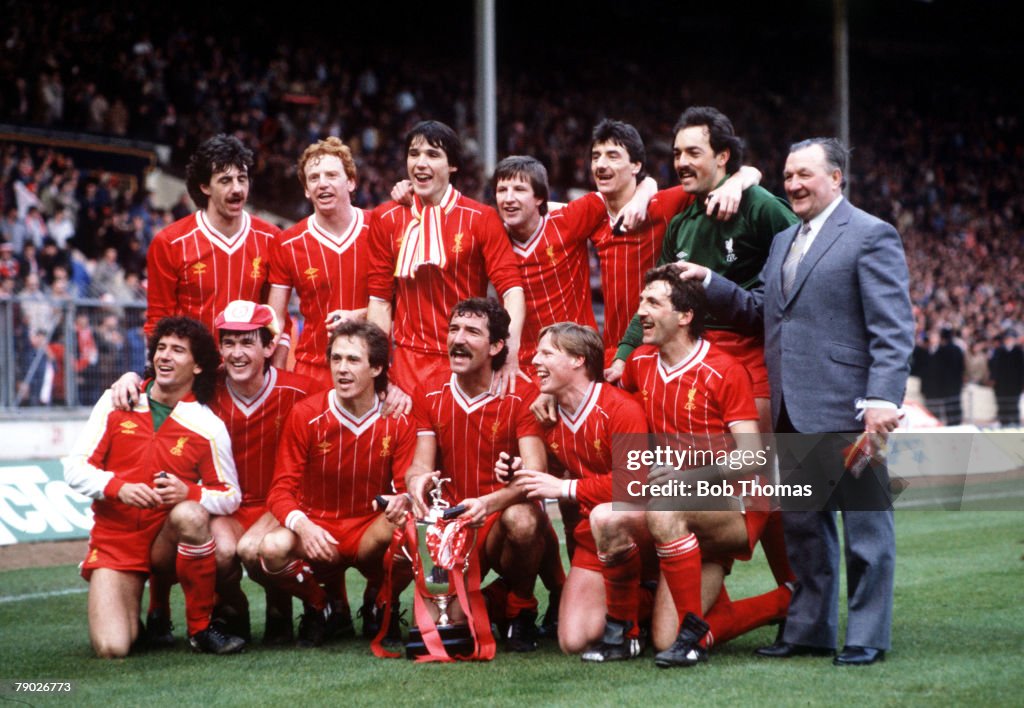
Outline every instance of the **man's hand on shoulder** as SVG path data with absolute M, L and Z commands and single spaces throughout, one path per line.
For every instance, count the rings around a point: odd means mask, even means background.
M 111 385 L 112 404 L 115 409 L 124 411 L 131 410 L 139 401 L 140 397 L 139 386 L 141 382 L 141 378 L 135 372 L 127 372 Z

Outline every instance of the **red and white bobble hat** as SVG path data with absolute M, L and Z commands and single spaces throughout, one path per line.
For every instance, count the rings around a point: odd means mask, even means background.
M 229 303 L 224 310 L 216 317 L 215 326 L 217 330 L 242 331 L 250 331 L 265 327 L 276 337 L 280 332 L 280 327 L 274 310 L 267 305 L 243 300 L 236 300 Z

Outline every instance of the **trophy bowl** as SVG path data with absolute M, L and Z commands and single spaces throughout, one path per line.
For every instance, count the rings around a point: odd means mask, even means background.
M 412 568 L 417 578 L 417 591 L 422 599 L 428 615 L 436 628 L 446 653 L 453 658 L 471 654 L 474 650 L 474 639 L 452 580 L 452 573 L 443 565 L 436 562 L 440 547 L 449 541 L 445 534 L 454 530 L 455 526 L 439 523 L 456 517 L 461 511 L 460 507 L 449 508 L 449 504 L 442 498 L 440 491 L 443 480 L 438 479 L 435 490 L 431 492 L 432 504 L 426 518 L 416 521 L 418 561 Z M 411 659 L 429 653 L 423 639 L 423 633 L 418 621 L 409 629 L 409 637 L 406 647 L 406 656 Z M 467 559 L 473 556 L 471 546 L 458 555 Z M 475 539 L 475 534 L 470 534 L 469 538 Z

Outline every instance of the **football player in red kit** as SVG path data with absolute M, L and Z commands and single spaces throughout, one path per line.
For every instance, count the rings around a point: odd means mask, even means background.
M 90 582 L 88 607 L 90 636 L 96 654 L 107 659 L 126 656 L 138 636 L 141 595 L 150 569 L 150 555 L 157 546 L 168 548 L 185 593 L 190 646 L 199 651 L 222 654 L 241 651 L 246 643 L 239 637 L 226 635 L 211 624 L 216 572 L 210 514 L 232 514 L 241 500 L 227 429 L 205 404 L 213 394 L 218 358 L 214 340 L 200 322 L 186 318 L 161 319 L 149 340 L 149 378 L 137 404 L 127 411 L 115 409 L 108 391 L 95 406 L 87 424 L 64 464 L 65 478 L 71 488 L 93 499 L 94 525 L 82 574 Z
M 662 249 L 662 242 L 670 220 L 693 202 L 694 197 L 679 187 L 658 191 L 647 205 L 646 220 L 629 230 L 618 221 L 642 184 L 646 154 L 643 140 L 633 125 L 606 118 L 593 129 L 590 155 L 591 172 L 598 192 L 605 201 L 608 216 L 591 236 L 599 258 L 605 319 L 603 333 L 606 367 L 613 363 L 617 347 L 635 313 L 644 275 L 655 264 Z M 721 184 L 708 196 L 705 210 L 717 220 L 731 220 L 739 204 L 743 190 L 759 183 L 761 175 L 757 169 L 744 166 L 732 177 Z M 609 381 L 618 380 L 618 371 Z
M 491 473 L 501 454 L 522 458 L 526 464 L 546 468 L 541 429 L 528 408 L 537 391 L 522 372 L 515 391 L 499 397 L 492 382 L 512 352 L 506 347 L 510 317 L 494 299 L 473 298 L 457 303 L 451 314 L 446 341 L 452 372 L 447 382 L 432 390 L 418 389 L 414 401 L 418 435 L 415 458 L 405 477 L 419 517 L 425 516 L 428 494 L 439 477 L 449 481 L 443 487 L 448 503 L 465 506 L 465 515 L 478 530 L 482 576 L 491 567 L 502 577 L 508 590 L 504 618 L 491 617 L 499 623 L 508 620 L 507 647 L 517 652 L 534 650 L 537 603 L 533 591 L 543 553 L 547 517 L 536 503 L 526 501 L 525 493 L 518 485 L 505 486 Z M 441 468 L 435 471 L 435 458 L 440 452 Z
M 368 297 L 367 288 L 370 213 L 351 205 L 351 194 L 356 185 L 356 165 L 349 148 L 336 137 L 330 137 L 308 146 L 298 161 L 297 174 L 306 196 L 313 206 L 314 213 L 283 232 L 275 243 L 270 275 L 271 288 L 268 303 L 277 313 L 279 321 L 284 322 L 288 304 L 293 289 L 297 292 L 304 325 L 295 348 L 295 371 L 315 379 L 326 388 L 333 385 L 325 352 L 330 328 L 347 319 L 364 319 Z M 287 361 L 287 347 L 279 347 L 274 354 L 274 365 L 283 368 Z
M 495 286 L 511 319 L 508 347 L 510 354 L 495 384 L 503 390 L 514 390 L 518 371 L 518 353 L 525 309 L 521 278 L 504 230 L 493 209 L 465 197 L 451 183 L 461 164 L 461 144 L 453 129 L 436 121 L 424 121 L 413 127 L 406 137 L 406 163 L 414 194 L 411 207 L 389 202 L 375 209 L 371 232 L 368 319 L 393 337 L 395 347 L 392 380 L 409 394 L 422 381 L 430 388 L 443 384 L 450 374 L 446 342 L 449 312 L 464 298 L 486 296 L 488 280 Z
M 303 600 L 306 606 L 299 632 L 299 646 L 317 646 L 331 635 L 336 621 L 327 594 L 317 581 L 317 574 L 337 567 L 355 567 L 378 586 L 383 574 L 383 559 L 397 525 L 403 523 L 410 504 L 399 477 L 411 461 L 416 442 L 414 425 L 408 415 L 383 416 L 383 404 L 377 395 L 387 388 L 388 342 L 382 331 L 370 323 L 350 320 L 339 325 L 328 338 L 329 360 L 335 387 L 297 403 L 288 416 L 280 443 L 277 470 L 268 497 L 268 507 L 283 527 L 265 535 L 259 547 L 263 571 L 261 581 L 280 588 Z M 376 510 L 374 498 L 381 494 L 389 501 L 385 510 Z
M 514 476 L 533 499 L 553 498 L 578 504 L 582 518 L 573 531 L 576 546 L 561 599 L 558 633 L 560 646 L 566 653 L 580 653 L 584 661 L 608 661 L 635 658 L 643 650 L 639 627 L 642 611 L 641 580 L 656 574 L 653 551 L 641 511 L 612 510 L 613 488 L 631 474 L 623 468 L 624 459 L 614 453 L 614 436 L 631 435 L 641 438 L 648 432 L 641 407 L 626 393 L 602 382 L 603 352 L 601 341 L 595 330 L 572 323 L 559 323 L 543 329 L 534 362 L 543 393 L 553 396 L 558 405 L 556 424 L 545 432 L 549 457 L 570 475 L 567 480 L 531 468 L 524 462 Z
M 199 208 L 197 212 L 173 223 L 155 236 L 147 251 L 147 315 L 145 330 L 150 335 L 159 319 L 173 315 L 183 315 L 199 320 L 213 333 L 215 316 L 232 300 L 265 301 L 268 294 L 271 246 L 279 231 L 276 227 L 250 215 L 244 208 L 249 192 L 249 175 L 253 165 L 253 154 L 235 136 L 219 135 L 204 142 L 191 157 L 186 169 L 186 183 L 189 195 Z
M 622 377 L 623 388 L 634 393 L 644 410 L 656 444 L 682 450 L 749 452 L 755 461 L 761 445 L 751 377 L 741 362 L 702 338 L 706 305 L 702 284 L 683 280 L 671 265 L 648 271 L 638 313 L 644 345 L 631 354 Z M 661 568 L 661 584 L 651 629 L 658 667 L 689 666 L 705 659 L 707 646 L 785 617 L 792 589 L 784 584 L 762 595 L 732 603 L 723 587 L 724 576 L 735 559 L 748 560 L 771 514 L 767 504 L 748 497 L 736 510 L 717 510 L 715 505 L 689 510 L 651 510 L 646 519 L 655 541 Z M 721 481 L 719 469 L 684 470 L 652 468 L 651 480 L 654 484 L 674 477 L 694 483 L 700 474 L 712 474 L 714 481 Z M 727 470 L 731 480 L 748 475 L 753 469 Z

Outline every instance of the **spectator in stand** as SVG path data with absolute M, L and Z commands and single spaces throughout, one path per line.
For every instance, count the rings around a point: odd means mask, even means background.
M 57 244 L 52 237 L 46 236 L 43 240 L 43 244 L 38 259 L 42 279 L 47 286 L 52 286 L 57 268 L 63 268 L 65 273 L 67 273 L 67 269 L 70 264 L 70 255 L 67 251 L 63 251 L 59 249 Z
M 987 341 L 975 341 L 969 345 L 969 351 L 965 358 L 965 375 L 966 383 L 970 386 L 986 386 L 990 379 L 988 364 Z
M 14 256 L 14 248 L 12 243 L 5 241 L 0 244 L 0 279 L 8 279 L 17 280 L 20 270 L 20 263 Z
M 51 302 L 49 298 L 42 288 L 39 276 L 35 274 L 29 274 L 25 279 L 24 289 L 19 294 L 21 298 L 21 309 L 23 321 L 30 331 L 42 330 L 47 333 L 51 332 L 56 327 L 60 312 Z
M 19 217 L 17 207 L 13 205 L 7 209 L 4 219 L 0 224 L 0 235 L 9 242 L 16 251 L 21 251 L 27 239 L 27 230 L 24 221 Z
M 75 232 L 75 227 L 66 207 L 61 206 L 57 206 L 52 217 L 47 223 L 49 233 L 50 237 L 54 240 L 61 251 L 67 250 L 69 241 L 74 238 Z
M 38 258 L 38 250 L 34 243 L 30 241 L 24 243 L 19 256 L 20 265 L 19 270 L 23 282 L 27 280 L 30 275 L 34 275 L 38 279 L 41 275 L 41 270 Z
M 18 400 L 20 405 L 37 406 L 46 406 L 56 402 L 54 394 L 61 376 L 60 364 L 63 358 L 62 353 L 57 350 L 58 345 L 50 344 L 47 339 L 48 335 L 47 330 L 37 329 L 31 332 L 29 341 L 31 345 L 23 351 L 18 366 Z
M 118 315 L 113 313 L 105 313 L 102 318 L 101 323 L 97 331 L 99 386 L 104 389 L 111 385 L 124 371 L 128 370 L 128 355 L 126 339 Z
M 87 312 L 80 311 L 76 314 L 75 323 L 76 353 L 75 366 L 79 397 L 79 405 L 92 406 L 98 400 L 102 390 L 99 384 L 98 367 L 99 353 L 94 333 Z
M 952 331 L 946 327 L 940 331 L 933 331 L 929 338 L 929 356 L 926 371 L 926 376 L 922 378 L 922 390 L 927 408 L 946 425 L 959 425 L 962 421 L 961 396 L 964 378 L 964 353 L 953 341 Z
M 94 294 L 98 297 L 108 293 L 116 296 L 124 291 L 124 277 L 122 269 L 118 261 L 118 251 L 111 246 L 103 250 L 102 258 L 97 262 L 92 274 L 92 286 Z
M 37 248 L 42 246 L 44 241 L 48 234 L 46 223 L 38 206 L 33 205 L 29 207 L 24 218 L 24 222 L 27 240 L 35 244 Z
M 995 349 L 989 362 L 989 369 L 997 402 L 999 423 L 1003 427 L 1015 427 L 1020 425 L 1021 419 L 1019 405 L 1021 395 L 1024 390 L 1024 352 L 1017 342 L 1016 332 L 1008 329 L 1003 335 L 1001 345 Z

